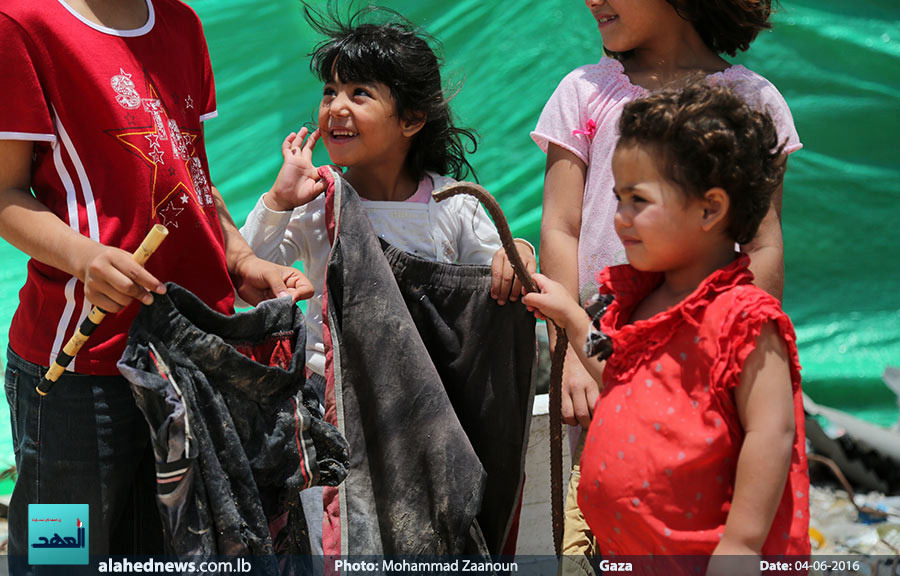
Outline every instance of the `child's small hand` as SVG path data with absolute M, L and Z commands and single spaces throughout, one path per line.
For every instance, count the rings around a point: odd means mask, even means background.
M 523 302 L 529 311 L 534 312 L 536 317 L 543 320 L 549 319 L 565 330 L 570 320 L 579 316 L 586 316 L 585 312 L 569 293 L 563 285 L 548 278 L 541 274 L 534 274 L 532 277 L 540 290 L 539 294 L 534 292 L 523 295 Z
M 304 127 L 297 133 L 292 133 L 283 141 L 282 150 L 284 161 L 272 188 L 264 197 L 265 204 L 276 211 L 287 211 L 306 204 L 325 191 L 326 183 L 319 177 L 318 168 L 312 164 L 312 152 L 319 138 L 320 132 L 316 130 L 310 134 L 308 128 Z
M 516 275 L 504 249 L 500 248 L 494 255 L 492 261 L 492 282 L 491 295 L 501 307 L 507 300 L 514 301 L 518 300 L 520 294 L 524 294 L 524 288 L 520 280 Z M 528 273 L 532 274 L 536 269 L 536 260 L 532 246 L 525 241 L 515 241 L 517 251 Z
M 246 302 L 255 306 L 264 300 L 291 295 L 293 302 L 311 297 L 314 293 L 314 289 L 310 281 L 298 270 L 289 266 L 284 266 L 260 259 L 251 253 L 234 264 L 230 272 L 235 288 L 242 299 Z

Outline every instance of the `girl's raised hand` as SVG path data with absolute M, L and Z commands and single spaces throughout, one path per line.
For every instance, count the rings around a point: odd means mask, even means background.
M 320 135 L 319 130 L 311 132 L 304 126 L 298 133 L 290 133 L 282 144 L 283 164 L 272 188 L 264 197 L 264 201 L 269 208 L 280 211 L 287 211 L 306 204 L 325 191 L 326 183 L 318 174 L 318 168 L 312 164 L 312 153 Z

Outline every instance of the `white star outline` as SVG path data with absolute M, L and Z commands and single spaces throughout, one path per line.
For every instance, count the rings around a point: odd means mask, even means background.
M 160 136 L 158 133 L 144 135 L 145 137 L 150 143 L 150 151 L 149 155 L 156 164 L 165 164 L 163 160 L 164 152 L 159 144 Z
M 182 208 L 177 208 L 174 203 L 170 201 L 163 209 L 158 212 L 158 215 L 163 225 L 167 227 L 172 226 L 178 228 L 177 216 L 185 210 Z

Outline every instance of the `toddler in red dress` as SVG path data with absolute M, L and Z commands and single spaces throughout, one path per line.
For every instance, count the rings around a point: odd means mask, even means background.
M 560 284 L 536 274 L 541 292 L 524 296 L 526 306 L 565 329 L 577 349 L 583 365 L 604 387 L 595 407 L 582 458 L 578 501 L 604 555 L 808 554 L 809 489 L 798 356 L 794 329 L 778 300 L 752 284 L 748 256 L 735 252 L 735 245 L 752 239 L 783 176 L 784 163 L 774 124 L 766 114 L 756 112 L 728 88 L 695 83 L 681 90 L 664 90 L 626 105 L 619 124 L 621 136 L 612 160 L 617 204 L 615 228 L 631 264 L 607 268 L 599 274 L 600 294 L 615 296 L 605 313 L 592 319 Z M 591 355 L 599 330 L 612 341 L 613 355 L 604 363 Z

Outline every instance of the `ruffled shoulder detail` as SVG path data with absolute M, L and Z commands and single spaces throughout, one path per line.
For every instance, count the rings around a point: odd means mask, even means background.
M 620 61 L 614 58 L 607 56 L 603 56 L 599 62 L 595 65 L 600 69 L 614 76 L 620 76 L 625 82 L 629 82 L 625 72 L 624 67 Z
M 716 86 L 726 86 L 738 92 L 754 109 L 765 109 L 769 89 L 774 87 L 768 80 L 742 65 L 734 65 L 722 71 L 707 76 L 707 83 Z
M 688 296 L 680 303 L 648 319 L 628 324 L 628 320 L 636 307 L 662 280 L 662 274 L 641 272 L 628 265 L 624 265 L 607 268 L 598 275 L 601 293 L 612 293 L 615 297 L 601 320 L 601 330 L 613 339 L 613 352 L 607 363 L 620 378 L 627 379 L 650 357 L 669 341 L 683 323 L 699 328 L 709 305 L 721 299 L 720 296 L 739 287 L 752 288 L 753 274 L 748 270 L 749 257 L 742 254 L 734 262 L 710 275 Z
M 800 385 L 800 366 L 796 335 L 791 321 L 782 308 L 778 300 L 758 287 L 750 285 L 741 287 L 715 305 L 722 313 L 722 320 L 711 370 L 711 384 L 714 389 L 725 390 L 731 389 L 739 385 L 745 362 L 756 347 L 757 340 L 765 323 L 773 322 L 787 349 L 793 390 L 795 393 Z
M 710 74 L 706 77 L 707 82 L 712 84 L 727 83 L 741 80 L 747 78 L 757 76 L 750 70 L 744 66 L 739 64 L 729 66 L 729 67 L 721 71 Z
M 598 113 L 598 107 L 602 108 L 607 107 L 613 102 L 628 101 L 641 96 L 646 92 L 642 87 L 633 85 L 625 72 L 623 65 L 616 59 L 604 56 L 599 62 L 581 66 L 568 74 L 560 84 L 560 88 L 565 87 L 568 92 L 578 94 L 581 105 L 586 106 L 589 116 Z
M 614 58 L 604 56 L 597 64 L 589 66 L 583 68 L 585 76 L 588 80 L 592 80 L 597 87 L 598 93 L 607 94 L 621 92 L 627 93 L 631 98 L 636 98 L 647 92 L 644 88 L 634 85 L 626 74 L 623 64 Z
M 784 154 L 790 154 L 802 148 L 802 144 L 796 130 L 792 114 L 786 101 L 775 85 L 761 75 L 741 65 L 734 65 L 723 71 L 708 76 L 709 83 L 715 85 L 725 85 L 730 87 L 740 94 L 752 108 L 768 113 L 775 123 L 780 141 L 785 143 Z

